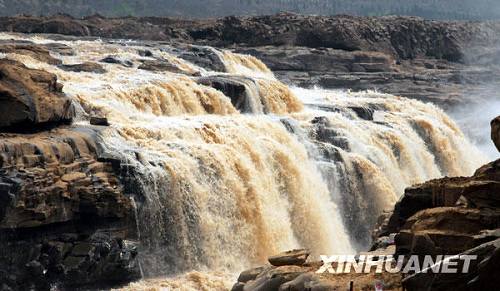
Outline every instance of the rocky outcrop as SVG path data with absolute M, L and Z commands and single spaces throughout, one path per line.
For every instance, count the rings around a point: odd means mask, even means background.
M 459 255 L 476 255 L 477 259 L 471 261 L 468 274 L 456 273 L 457 274 L 444 273 L 420 272 L 407 277 L 403 281 L 403 285 L 409 290 L 455 290 L 459 291 L 466 290 L 496 290 L 500 281 L 498 275 L 498 265 L 500 262 L 500 238 L 480 245 L 462 253 Z M 460 271 L 463 267 L 463 263 L 456 265 Z
M 280 266 L 293 265 L 302 266 L 306 261 L 310 254 L 311 253 L 307 250 L 303 249 L 299 249 L 295 250 L 290 250 L 268 258 L 269 263 L 274 266 Z
M 237 110 L 243 113 L 262 112 L 262 108 L 263 106 L 260 101 L 258 84 L 252 79 L 247 77 L 234 75 L 213 75 L 215 76 L 201 77 L 196 80 L 200 84 L 212 87 L 220 91 L 230 98 L 233 105 Z
M 55 65 L 62 64 L 61 60 L 54 57 L 50 54 L 49 46 L 51 50 L 60 52 L 64 48 L 60 47 L 57 48 L 53 45 L 40 45 L 36 44 L 26 41 L 0 41 L 0 53 L 13 53 L 29 57 L 42 62 Z
M 99 147 L 95 139 L 96 130 L 89 128 L 76 128 L 72 129 L 58 129 L 47 133 L 29 134 L 0 134 L 0 249 L 0 261 L 5 263 L 0 263 L 0 281 L 3 289 L 22 290 L 32 289 L 47 290 L 54 284 L 65 287 L 97 284 L 101 286 L 134 280 L 140 276 L 137 258 L 136 234 L 135 220 L 131 200 L 123 194 L 123 186 L 113 171 L 113 163 L 99 157 Z
M 500 225 L 500 160 L 496 160 L 480 168 L 470 177 L 445 178 L 434 180 L 406 189 L 405 193 L 395 207 L 393 212 L 380 220 L 382 224 L 374 231 L 377 242 L 373 249 L 379 247 L 378 242 L 389 235 L 393 236 L 397 254 L 426 255 L 441 255 L 445 254 L 454 255 L 477 255 L 478 259 L 471 264 L 471 270 L 467 273 L 457 273 L 453 274 L 425 272 L 418 272 L 405 278 L 402 284 L 409 290 L 490 290 L 498 286 L 498 273 L 493 265 L 497 264 L 500 251 L 499 231 Z M 492 132 L 493 142 L 497 130 L 496 119 L 492 121 Z
M 205 46 L 201 46 L 190 45 L 182 47 L 182 52 L 179 57 L 208 70 L 219 72 L 226 72 L 226 68 L 224 63 L 220 55 L 211 47 Z
M 238 278 L 238 282 L 234 284 L 232 291 L 240 291 L 277 290 L 281 291 L 290 290 L 302 291 L 309 290 L 348 290 L 350 283 L 355 290 L 373 290 L 375 282 L 379 281 L 384 282 L 384 290 L 401 290 L 401 275 L 396 273 L 390 273 L 386 272 L 380 273 L 373 272 L 361 273 L 351 272 L 331 274 L 327 272 L 316 273 L 323 264 L 320 262 L 312 262 L 300 265 L 288 264 L 277 266 L 268 265 L 243 271 Z
M 308 87 L 318 86 L 324 88 L 362 90 L 373 90 L 418 99 L 423 101 L 436 103 L 442 107 L 447 108 L 466 102 L 480 102 L 484 99 L 490 98 L 493 86 L 499 85 L 500 73 L 496 62 L 491 58 L 488 64 L 470 63 L 466 64 L 422 56 L 412 59 L 400 59 L 386 52 L 370 51 L 351 51 L 329 48 L 319 48 L 276 46 L 266 46 L 262 47 L 242 47 L 235 49 L 236 52 L 253 55 L 263 61 L 282 82 Z
M 500 193 L 500 159 L 486 165 L 477 170 L 473 176 L 469 177 L 446 178 L 434 180 L 408 188 L 405 193 L 395 207 L 392 213 L 381 220 L 381 225 L 374 230 L 375 238 L 383 237 L 396 233 L 395 241 L 397 254 L 457 254 L 478 245 L 474 237 L 485 230 L 500 228 L 500 206 L 497 193 Z
M 492 127 L 491 133 L 491 137 L 497 149 L 500 151 L 500 116 L 497 117 L 491 121 L 491 129 Z
M 86 63 L 76 64 L 68 64 L 60 65 L 59 67 L 64 70 L 66 71 L 77 72 L 90 72 L 94 73 L 101 74 L 105 73 L 106 71 L 103 67 L 103 66 L 97 63 L 89 62 L 84 62 Z
M 16 131 L 26 129 L 36 129 L 36 126 L 70 122 L 74 115 L 74 110 L 70 100 L 62 92 L 62 85 L 58 83 L 55 75 L 39 70 L 30 69 L 18 62 L 4 59 L 0 59 L 0 114 L 2 117 L 0 121 L 0 127 L 7 128 L 12 131 Z

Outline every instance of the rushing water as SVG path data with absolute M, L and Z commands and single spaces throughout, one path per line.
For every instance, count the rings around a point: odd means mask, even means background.
M 265 262 L 266 257 L 281 251 L 299 247 L 309 248 L 314 254 L 352 253 L 369 245 L 369 232 L 379 214 L 385 209 L 390 209 L 407 186 L 442 176 L 468 175 L 484 161 L 484 157 L 469 143 L 455 123 L 444 112 L 432 105 L 400 97 L 372 92 L 357 93 L 288 87 L 275 79 L 271 71 L 256 58 L 211 48 L 225 65 L 226 73 L 210 71 L 177 57 L 178 50 L 165 46 L 149 48 L 153 54 L 166 60 L 185 73 L 155 72 L 138 69 L 139 61 L 152 58 L 139 56 L 138 49 L 145 49 L 136 43 L 108 43 L 100 41 L 59 41 L 75 49 L 76 55 L 54 55 L 66 64 L 97 61 L 110 54 L 132 62 L 131 67 L 114 64 L 103 64 L 106 74 L 68 72 L 24 55 L 10 54 L 0 56 L 18 60 L 30 67 L 43 69 L 55 73 L 79 108 L 79 122 L 85 125 L 88 115 L 106 116 L 112 125 L 100 134 L 106 152 L 121 160 L 127 172 L 123 179 L 127 193 L 136 204 L 138 230 L 141 242 L 141 266 L 145 276 L 165 278 L 130 284 L 129 290 L 166 287 L 193 290 L 225 290 L 235 274 L 245 268 Z M 221 75 L 226 78 L 238 77 L 246 92 L 244 107 L 214 88 L 203 85 L 201 79 Z M 53 42 L 42 37 L 0 34 L 1 39 L 28 39 L 40 43 Z

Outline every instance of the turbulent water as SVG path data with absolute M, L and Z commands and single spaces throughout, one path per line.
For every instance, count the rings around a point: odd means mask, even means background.
M 138 69 L 140 62 L 152 58 L 140 56 L 141 45 L 132 42 L 74 41 L 59 41 L 73 48 L 76 55 L 53 55 L 66 63 L 97 62 L 110 54 L 131 62 L 131 67 L 114 64 L 103 64 L 106 74 L 68 72 L 24 55 L 7 54 L 0 57 L 16 59 L 33 68 L 39 68 L 55 73 L 64 85 L 64 91 L 76 101 L 80 115 L 76 124 L 87 124 L 88 115 L 106 116 L 112 125 L 100 133 L 105 153 L 122 161 L 123 179 L 127 193 L 136 205 L 138 230 L 141 243 L 141 268 L 146 277 L 178 276 L 170 279 L 158 279 L 130 284 L 129 289 L 166 288 L 192 290 L 227 290 L 234 274 L 245 268 L 265 262 L 267 256 L 297 247 L 307 247 L 315 254 L 354 253 L 370 244 L 369 232 L 379 214 L 392 206 L 407 186 L 442 176 L 468 175 L 484 161 L 484 157 L 466 139 L 455 123 L 436 106 L 400 97 L 372 92 L 357 93 L 288 87 L 276 80 L 270 70 L 256 58 L 210 48 L 225 66 L 226 73 L 214 72 L 179 58 L 179 50 L 166 46 L 147 47 L 156 56 L 165 59 L 184 73 L 154 72 Z M 205 84 L 203 80 L 215 76 L 239 81 L 245 89 L 245 99 L 237 100 Z M 40 43 L 54 42 L 41 37 L 1 34 L 2 39 L 27 39 Z

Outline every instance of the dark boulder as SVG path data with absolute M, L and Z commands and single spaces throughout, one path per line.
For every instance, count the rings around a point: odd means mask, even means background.
M 219 72 L 227 72 L 226 67 L 223 60 L 218 52 L 214 48 L 202 46 L 193 46 L 195 45 L 186 47 L 182 54 L 179 55 L 180 58 L 184 59 L 193 63 L 199 66 L 208 70 Z
M 274 256 L 269 257 L 268 260 L 271 265 L 276 266 L 296 265 L 300 266 L 304 264 L 309 256 L 309 251 L 304 249 L 298 249 L 296 250 L 292 250 L 284 252 L 281 253 Z
M 220 91 L 230 98 L 233 105 L 236 109 L 243 113 L 261 113 L 263 105 L 260 100 L 258 84 L 257 86 L 255 80 L 243 76 L 223 75 L 214 75 L 216 76 L 201 77 L 196 80 L 200 84 L 212 87 Z
M 500 116 L 497 117 L 491 121 L 491 137 L 497 149 L 500 151 Z
M 92 116 L 90 119 L 90 124 L 93 125 L 104 126 L 108 126 L 110 125 L 107 118 L 105 117 Z
M 118 56 L 114 56 L 110 55 L 100 60 L 100 62 L 112 64 L 117 64 L 121 65 L 125 67 L 131 67 L 133 66 L 133 62 L 129 60 L 126 60 Z

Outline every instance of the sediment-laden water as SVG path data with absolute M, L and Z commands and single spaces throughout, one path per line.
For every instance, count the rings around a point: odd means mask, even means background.
M 353 253 L 368 246 L 371 228 L 382 211 L 391 208 L 406 187 L 435 177 L 468 175 L 484 161 L 483 156 L 467 140 L 459 128 L 443 111 L 432 105 L 400 97 L 372 92 L 327 91 L 318 88 L 306 89 L 281 84 L 263 63 L 253 57 L 210 48 L 225 66 L 225 72 L 215 72 L 180 58 L 183 49 L 157 45 L 147 48 L 153 55 L 175 66 L 178 73 L 137 69 L 143 60 L 158 61 L 138 54 L 146 47 L 133 42 L 111 42 L 97 41 L 59 41 L 71 47 L 76 55 L 54 55 L 66 64 L 97 62 L 109 55 L 128 62 L 128 66 L 117 64 L 102 64 L 107 73 L 69 72 L 21 54 L 6 54 L 1 57 L 19 60 L 29 67 L 42 69 L 55 73 L 64 85 L 64 92 L 73 98 L 79 113 L 77 123 L 86 124 L 89 115 L 106 116 L 111 124 L 100 136 L 105 153 L 122 161 L 126 191 L 136 206 L 138 231 L 141 244 L 141 266 L 144 276 L 164 278 L 130 284 L 130 290 L 165 287 L 198 290 L 224 290 L 237 272 L 265 261 L 268 256 L 284 250 L 301 247 L 309 248 L 315 256 L 322 254 Z M 203 84 L 213 76 L 223 80 L 237 80 L 245 92 L 240 99 Z M 0 34 L 1 39 L 27 39 L 40 43 L 54 42 L 43 37 Z

